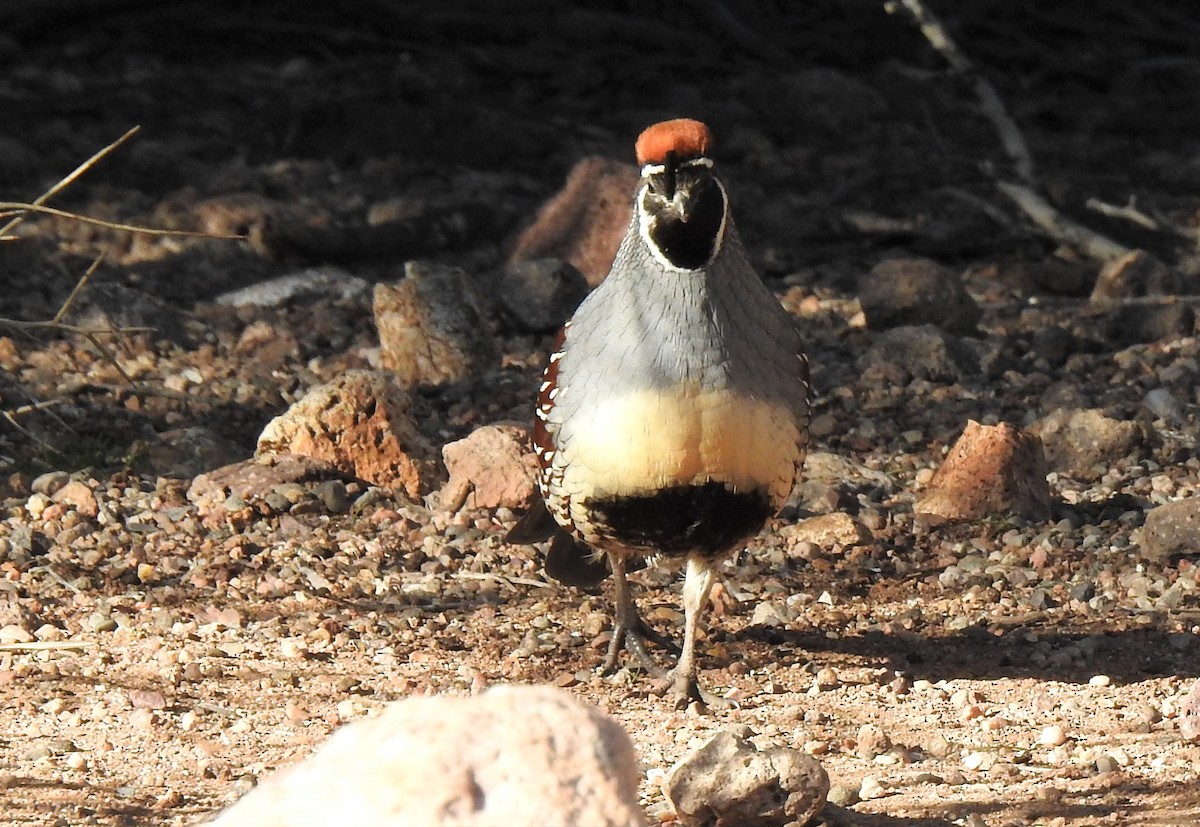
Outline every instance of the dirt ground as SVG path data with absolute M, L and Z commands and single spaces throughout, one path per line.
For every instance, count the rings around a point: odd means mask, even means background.
M 283 205 L 314 229 L 369 227 L 373 216 L 452 212 L 473 218 L 445 236 L 290 246 L 134 235 L 59 218 L 32 217 L 0 245 L 0 318 L 24 322 L 52 319 L 87 266 L 104 253 L 91 284 L 128 287 L 160 334 L 129 334 L 110 344 L 121 372 L 83 337 L 11 324 L 0 341 L 2 491 L 0 655 L 0 825 L 188 825 L 234 800 L 270 770 L 302 758 L 340 724 L 414 693 L 468 693 L 502 681 L 555 683 L 610 712 L 630 730 L 647 777 L 642 793 L 651 820 L 670 820 L 655 781 L 714 730 L 749 725 L 758 744 L 790 744 L 822 759 L 844 805 L 827 822 L 868 825 L 1135 825 L 1200 823 L 1200 747 L 1180 739 L 1178 706 L 1199 674 L 1200 597 L 1194 556 L 1146 560 L 1134 533 L 1152 506 L 1200 493 L 1195 305 L 1200 194 L 1200 27 L 1189 4 L 1066 3 L 1026 10 L 996 1 L 938 9 L 968 55 L 994 84 L 1029 143 L 1037 188 L 1074 220 L 1165 263 L 1171 299 L 1137 296 L 1115 308 L 1087 301 L 1100 264 L 1034 226 L 994 185 L 1014 172 L 967 79 L 953 76 L 906 16 L 870 2 L 629 4 L 555 7 L 518 0 L 496 14 L 486 3 L 289 5 L 119 0 L 92 5 L 49 1 L 0 11 L 0 201 L 28 201 L 135 124 L 140 132 L 51 203 L 107 220 L 210 232 L 261 233 L 262 204 Z M 636 672 L 597 677 L 611 606 L 605 593 L 583 594 L 545 581 L 535 551 L 503 544 L 511 510 L 448 513 L 357 482 L 344 487 L 352 508 L 326 500 L 250 503 L 242 519 L 206 522 L 153 448 L 158 433 L 203 425 L 230 460 L 251 456 L 262 427 L 313 386 L 378 358 L 369 294 L 233 309 L 216 298 L 260 280 L 323 266 L 372 282 L 397 280 L 414 257 L 461 265 L 488 287 L 513 237 L 586 154 L 630 160 L 633 137 L 649 122 L 682 114 L 706 119 L 750 255 L 806 331 L 817 393 L 814 450 L 844 473 L 821 477 L 724 571 L 719 604 L 701 648 L 701 678 L 740 706 L 711 713 L 670 708 Z M 1099 468 L 1054 469 L 1054 517 L 938 526 L 914 516 L 911 502 L 969 419 L 1028 425 L 1066 400 L 1139 425 L 1137 444 Z M 857 280 L 882 258 L 924 256 L 962 274 L 985 314 L 975 337 L 985 365 L 967 377 L 904 372 L 876 354 L 856 301 Z M 528 420 L 550 339 L 500 318 L 495 331 L 503 361 L 476 383 L 424 392 L 422 429 L 439 444 L 501 419 Z M 635 576 L 643 613 L 661 629 L 678 631 L 678 579 L 653 568 Z M 796 520 L 818 512 L 850 513 L 866 532 L 854 542 L 812 543 L 790 533 Z M 92 493 L 62 505 L 34 489 L 34 479 L 64 470 Z M 1163 387 L 1176 405 L 1168 415 L 1147 408 L 1147 393 Z

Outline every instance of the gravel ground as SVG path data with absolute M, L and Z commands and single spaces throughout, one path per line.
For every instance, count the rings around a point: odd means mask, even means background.
M 1181 703 L 1200 673 L 1200 596 L 1195 553 L 1148 556 L 1137 533 L 1152 507 L 1200 495 L 1194 262 L 1178 242 L 1082 211 L 1080 194 L 1138 200 L 1143 210 L 1195 233 L 1195 163 L 1181 99 L 1196 62 L 1152 63 L 1146 37 L 1119 41 L 1133 68 L 1102 74 L 1085 48 L 1064 80 L 1028 68 L 1047 54 L 1016 50 L 1028 86 L 1005 81 L 1056 198 L 1169 264 L 1178 295 L 1089 302 L 1098 267 L 1020 224 L 964 205 L 997 199 L 976 164 L 999 151 L 964 89 L 931 71 L 920 40 L 900 38 L 871 58 L 817 50 L 825 74 L 783 73 L 744 60 L 714 82 L 719 101 L 683 79 L 649 101 L 614 92 L 609 110 L 585 99 L 602 65 L 614 85 L 638 77 L 594 39 L 572 73 L 552 74 L 559 52 L 531 54 L 508 90 L 494 67 L 521 50 L 467 27 L 463 54 L 416 48 L 400 63 L 379 46 L 354 51 L 333 35 L 363 31 L 318 17 L 293 54 L 256 40 L 252 58 L 225 48 L 210 66 L 182 46 L 158 54 L 136 27 L 121 30 L 121 60 L 90 74 L 114 29 L 70 30 L 69 48 L 31 36 L 0 42 L 20 68 L 0 85 L 20 124 L 4 145 L 0 186 L 29 198 L 138 119 L 144 134 L 69 191 L 63 203 L 90 214 L 171 226 L 237 229 L 262 217 L 261 200 L 290 205 L 316 227 L 376 211 L 491 205 L 479 237 L 420 254 L 490 280 L 510 236 L 586 152 L 624 158 L 636 129 L 660 113 L 693 106 L 729 139 L 726 175 L 752 255 L 804 330 L 818 394 L 809 475 L 789 508 L 725 567 L 700 657 L 702 683 L 740 702 L 731 711 L 671 710 L 639 674 L 595 675 L 607 642 L 610 599 L 546 582 L 535 550 L 503 544 L 510 509 L 449 512 L 360 481 L 285 483 L 214 509 L 188 490 L 196 474 L 249 456 L 264 425 L 317 384 L 380 361 L 367 290 L 232 308 L 218 298 L 250 282 L 329 262 L 211 240 L 138 239 L 61 220 L 29 220 L 0 253 L 12 289 L 0 299 L 0 316 L 27 321 L 51 318 L 90 259 L 107 254 L 93 283 L 123 287 L 104 320 L 147 319 L 163 333 L 121 335 L 102 355 L 83 337 L 17 330 L 0 339 L 0 401 L 19 427 L 0 431 L 6 478 L 0 484 L 0 824 L 188 824 L 235 799 L 265 773 L 304 756 L 340 724 L 417 693 L 473 694 L 493 682 L 553 683 L 612 713 L 631 733 L 645 772 L 644 803 L 653 819 L 670 820 L 656 783 L 673 763 L 717 729 L 748 725 L 756 743 L 795 745 L 821 758 L 834 783 L 829 824 L 990 825 L 1194 824 L 1200 821 L 1200 746 L 1180 737 Z M 1051 469 L 1052 516 L 938 523 L 912 508 L 969 419 L 1041 427 Z M 551 338 L 523 331 L 501 315 L 494 322 L 498 363 L 475 381 L 421 392 L 416 426 L 436 446 L 497 420 L 526 421 Z M 856 284 L 877 261 L 898 255 L 931 257 L 960 277 L 983 314 L 972 335 L 870 330 Z M 651 568 L 634 576 L 645 618 L 671 634 L 680 626 L 677 574 Z M 465 116 L 497 136 L 474 155 L 431 136 Z M 398 261 L 335 255 L 332 265 L 367 282 L 398 280 Z M 983 18 L 957 20 L 983 62 L 1004 53 Z M 1067 410 L 1099 410 L 1077 438 L 1053 438 L 1045 423 Z M 803 115 L 770 114 L 782 89 L 808 103 Z M 359 131 L 320 129 L 326 107 Z M 224 9 L 197 36 L 212 47 Z

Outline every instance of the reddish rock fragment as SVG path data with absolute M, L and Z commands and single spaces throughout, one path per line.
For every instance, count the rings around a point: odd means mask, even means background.
M 399 489 L 413 499 L 432 489 L 440 476 L 434 459 L 436 450 L 418 431 L 413 420 L 411 396 L 388 373 L 353 370 L 324 385 L 314 388 L 302 399 L 267 425 L 258 440 L 257 454 L 299 454 L 326 461 L 343 473 L 382 487 Z
M 1047 478 L 1048 471 L 1040 440 L 1035 436 L 1006 423 L 987 426 L 971 420 L 924 492 L 914 504 L 914 511 L 954 520 L 975 520 L 991 515 L 1015 515 L 1039 520 L 1049 517 L 1051 500 Z

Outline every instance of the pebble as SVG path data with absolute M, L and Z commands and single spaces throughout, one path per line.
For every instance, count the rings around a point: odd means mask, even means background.
M 1040 745 L 1055 747 L 1064 744 L 1067 740 L 1067 735 L 1065 729 L 1060 725 L 1051 725 L 1044 728 L 1039 736 L 1038 741 Z
M 35 477 L 31 484 L 31 491 L 35 494 L 40 494 L 49 497 L 65 486 L 70 480 L 70 474 L 64 471 L 50 471 Z
M 819 691 L 824 691 L 836 688 L 841 684 L 840 678 L 836 670 L 830 667 L 824 667 L 817 672 L 814 678 L 813 688 Z
M 827 796 L 827 801 L 833 805 L 845 808 L 850 807 L 857 803 L 861 800 L 859 788 L 843 784 L 836 784 L 831 787 Z
M 872 776 L 867 776 L 862 779 L 858 793 L 859 798 L 864 801 L 876 799 L 887 795 L 887 791 L 883 786 L 878 779 Z
M 856 740 L 856 753 L 860 758 L 872 759 L 889 751 L 892 747 L 892 742 L 889 736 L 880 728 L 873 724 L 865 724 L 860 727 Z
M 962 760 L 962 765 L 968 770 L 974 771 L 982 769 L 986 769 L 995 761 L 994 756 L 987 753 L 976 751 L 968 754 Z
M 1089 680 L 1089 685 L 1095 687 L 1108 687 L 1111 683 L 1111 678 L 1107 675 L 1100 674 L 1092 676 Z

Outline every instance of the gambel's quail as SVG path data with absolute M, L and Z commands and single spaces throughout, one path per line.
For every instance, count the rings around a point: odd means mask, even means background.
M 539 389 L 533 441 L 541 471 L 540 486 L 546 507 L 559 528 L 546 558 L 547 573 L 577 586 L 597 583 L 611 570 L 615 585 L 616 618 L 604 670 L 614 670 L 621 648 L 627 647 L 677 700 L 715 701 L 698 687 L 695 654 L 698 620 L 709 596 L 715 563 L 757 532 L 786 502 L 806 455 L 809 411 L 808 367 L 793 319 L 752 270 L 731 218 L 726 190 L 713 173 L 710 131 L 699 121 L 681 119 L 654 124 L 640 135 L 635 148 L 641 171 L 632 220 L 607 278 L 588 296 L 562 330 Z M 666 673 L 647 653 L 643 639 L 663 642 L 639 617 L 625 576 L 631 559 L 686 563 L 683 597 L 685 620 L 683 646 L 674 670 Z

